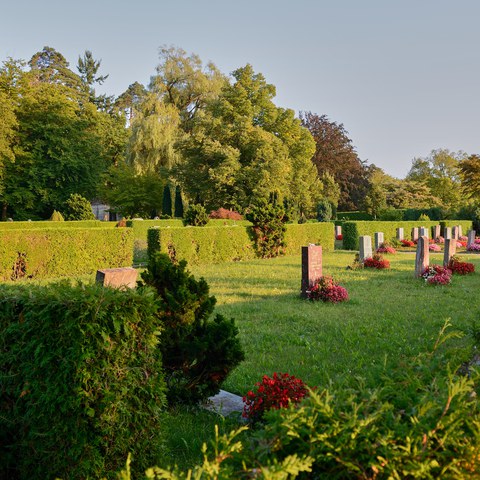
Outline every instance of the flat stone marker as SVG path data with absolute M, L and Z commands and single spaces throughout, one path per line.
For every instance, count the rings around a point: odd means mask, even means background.
M 396 239 L 400 241 L 404 239 L 404 228 L 402 227 L 400 227 L 396 229 Z
M 419 237 L 419 229 L 417 227 L 413 227 L 411 233 L 411 240 L 413 241 L 417 241 Z
M 371 258 L 373 256 L 372 247 L 371 237 L 369 236 L 360 236 L 359 239 L 359 259 L 361 262 L 367 258 Z
M 335 238 L 340 235 L 342 234 L 342 227 L 340 226 L 335 226 Z
M 476 234 L 475 230 L 469 230 L 467 234 L 468 239 L 467 242 L 467 249 L 471 245 L 475 243 L 475 238 Z
M 429 238 L 429 229 L 425 227 L 420 227 L 419 232 L 419 236 L 427 236 L 425 237 Z
M 452 237 L 452 231 L 451 227 L 445 227 L 444 230 L 444 238 L 445 240 L 453 238 Z
M 137 273 L 138 274 L 137 270 L 131 267 L 124 267 L 122 268 L 118 268 L 106 269 L 98 270 L 96 274 L 96 282 L 101 284 L 106 287 L 119 288 L 136 288 Z
M 227 416 L 234 413 L 242 413 L 244 405 L 243 398 L 239 396 L 223 390 L 221 390 L 218 394 L 214 396 L 209 398 L 207 402 L 205 403 L 204 408 L 208 410 L 219 414 L 223 416 Z
M 447 239 L 445 240 L 444 249 L 444 258 L 443 263 L 444 267 L 447 267 L 450 261 L 451 257 L 455 255 L 456 249 L 456 240 L 452 238 L 453 239 Z
M 322 276 L 322 246 L 311 244 L 308 246 L 302 246 L 302 269 L 301 292 L 301 296 L 305 298 L 307 297 L 307 292 L 311 286 L 315 284 Z
M 455 238 L 453 239 L 458 240 L 459 236 L 459 228 L 458 226 L 454 226 L 452 229 L 452 238 Z
M 374 234 L 375 250 L 376 251 L 380 246 L 380 245 L 384 243 L 384 233 L 382 232 L 377 232 Z
M 432 238 L 436 240 L 441 236 L 441 225 L 435 225 L 433 228 L 433 236 Z
M 428 237 L 424 236 L 419 237 L 417 245 L 415 267 L 415 277 L 421 277 L 424 271 L 429 265 L 429 246 Z

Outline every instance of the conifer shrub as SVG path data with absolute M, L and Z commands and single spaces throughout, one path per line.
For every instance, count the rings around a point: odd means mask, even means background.
M 183 222 L 185 226 L 204 226 L 209 222 L 209 218 L 205 209 L 202 205 L 198 204 L 191 204 L 188 208 L 184 216 Z
M 150 257 L 147 270 L 142 273 L 142 281 L 155 289 L 162 303 L 161 311 L 159 315 L 163 328 L 160 347 L 168 390 L 167 397 L 170 404 L 182 403 L 195 404 L 217 393 L 230 371 L 244 359 L 244 352 L 238 338 L 238 331 L 233 319 L 226 319 L 221 314 L 211 318 L 216 301 L 215 297 L 209 295 L 209 287 L 204 279 L 197 280 L 186 269 L 186 261 L 173 263 L 167 254 L 157 253 Z
M 64 221 L 64 219 L 63 215 L 59 212 L 55 210 L 54 210 L 50 218 L 48 219 L 51 221 Z
M 184 206 L 180 187 L 177 185 L 175 189 L 174 210 L 174 214 L 175 218 L 183 218 L 184 214 Z
M 327 222 L 331 221 L 333 212 L 332 211 L 332 206 L 330 202 L 328 200 L 324 199 L 319 202 L 317 206 L 317 220 L 320 222 Z
M 133 454 L 135 471 L 140 472 L 155 463 L 163 452 L 162 417 L 166 401 L 161 359 L 158 347 L 160 332 L 158 318 L 158 304 L 152 289 L 120 291 L 95 285 L 72 285 L 64 282 L 45 286 L 0 285 L 0 407 L 0 478 L 17 479 L 48 479 L 59 478 L 70 479 L 101 478 L 105 472 L 116 472 L 122 467 L 129 452 Z
M 273 203 L 269 203 L 262 201 L 251 207 L 245 218 L 254 224 L 252 229 L 253 235 L 253 239 L 257 253 L 260 258 L 270 258 L 279 256 L 284 254 L 286 246 L 285 238 L 286 226 L 285 228 L 286 217 L 284 208 L 280 205 Z
M 64 218 L 71 221 L 76 220 L 95 220 L 95 216 L 93 213 L 92 208 L 90 202 L 86 198 L 79 194 L 71 194 L 65 203 L 64 214 Z

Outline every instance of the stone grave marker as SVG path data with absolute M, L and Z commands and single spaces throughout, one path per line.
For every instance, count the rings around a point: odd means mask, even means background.
M 380 246 L 380 245 L 384 243 L 384 233 L 382 232 L 377 232 L 374 234 L 375 250 L 376 251 Z
M 459 238 L 459 228 L 458 226 L 454 226 L 452 229 L 452 238 L 456 240 L 460 239 Z
M 453 238 L 452 237 L 452 231 L 451 227 L 445 227 L 444 230 L 444 238 L 445 240 Z
M 427 236 L 425 237 L 429 238 L 429 229 L 425 227 L 421 226 L 419 230 L 419 236 Z
M 302 247 L 302 268 L 301 291 L 301 296 L 306 299 L 307 296 L 307 290 L 319 280 L 322 276 L 322 246 L 311 244 L 310 245 Z
M 458 231 L 459 237 L 463 236 L 462 227 L 461 225 L 458 225 Z
M 414 241 L 418 240 L 419 236 L 419 229 L 417 227 L 413 227 L 411 233 L 411 240 Z
M 418 238 L 416 254 L 415 269 L 415 277 L 421 277 L 424 271 L 429 265 L 429 242 L 427 236 L 422 236 Z
M 444 250 L 444 257 L 443 264 L 446 268 L 447 267 L 449 263 L 452 256 L 455 255 L 456 249 L 456 241 L 453 237 L 449 239 L 445 239 Z
M 476 234 L 475 230 L 469 230 L 467 233 L 468 240 L 467 241 L 467 249 L 471 245 L 475 243 L 475 238 Z
M 441 225 L 435 225 L 433 228 L 433 236 L 432 238 L 436 240 L 441 236 Z
M 373 255 L 372 250 L 372 246 L 371 237 L 369 236 L 360 236 L 359 239 L 359 261 L 362 262 L 367 258 L 371 258 Z
M 122 268 L 117 268 L 97 270 L 96 277 L 96 282 L 101 284 L 106 287 L 119 288 L 136 288 L 137 270 L 131 267 L 124 267 Z
M 396 229 L 396 239 L 400 241 L 404 239 L 404 228 L 402 227 L 400 227 Z
M 342 227 L 340 226 L 335 226 L 335 238 L 336 238 L 340 235 L 342 235 Z

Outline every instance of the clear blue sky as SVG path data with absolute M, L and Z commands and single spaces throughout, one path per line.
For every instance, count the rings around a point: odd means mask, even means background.
M 212 60 L 225 74 L 249 63 L 277 87 L 276 105 L 323 114 L 345 125 L 361 159 L 383 168 L 389 174 L 402 178 L 409 171 L 413 157 L 426 156 L 433 149 L 442 148 L 480 154 L 480 1 L 476 0 L 257 0 L 128 0 L 1 0 L 0 61 L 9 57 L 27 59 L 47 45 L 60 51 L 74 67 L 80 54 L 89 49 L 97 59 L 102 59 L 102 73 L 111 75 L 104 85 L 106 93 L 118 95 L 135 81 L 147 84 L 158 62 L 158 47 L 164 44 L 177 46 L 199 55 L 203 61 Z

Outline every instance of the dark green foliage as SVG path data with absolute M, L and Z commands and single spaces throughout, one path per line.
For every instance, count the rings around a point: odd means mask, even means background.
M 332 218 L 332 207 L 331 203 L 327 200 L 322 200 L 318 203 L 317 208 L 317 220 L 320 222 L 327 222 L 331 220 Z
M 128 454 L 132 452 L 134 471 L 141 472 L 162 457 L 162 411 L 166 402 L 161 360 L 158 348 L 158 303 L 151 289 L 121 291 L 93 285 L 71 285 L 65 282 L 44 287 L 34 286 L 0 286 L 0 403 L 2 411 L 0 418 L 0 477 L 5 479 L 100 478 L 108 471 L 110 477 L 123 466 Z
M 337 212 L 337 217 L 339 220 L 343 220 L 360 221 L 373 220 L 372 216 L 366 212 L 360 211 L 354 211 L 350 212 Z
M 426 215 L 433 221 L 437 221 L 441 220 L 445 218 L 445 212 L 439 207 L 435 207 L 427 209 L 407 209 L 404 211 L 403 220 L 408 221 L 418 221 L 421 215 Z
M 78 194 L 71 194 L 65 203 L 64 216 L 66 220 L 74 220 L 78 221 L 83 220 L 95 220 L 95 216 L 94 216 L 90 202 L 84 197 Z
M 172 208 L 172 196 L 170 187 L 167 183 L 167 185 L 165 185 L 163 191 L 162 210 L 162 214 L 170 219 L 173 215 Z
M 205 226 L 209 222 L 209 218 L 207 213 L 205 209 L 202 205 L 198 204 L 193 204 L 188 207 L 183 220 L 184 225 L 199 226 Z
M 19 252 L 26 255 L 27 267 L 26 275 L 35 278 L 68 277 L 94 273 L 97 269 L 128 266 L 132 265 L 133 258 L 133 233 L 131 229 L 99 228 L 62 228 L 69 222 L 57 222 L 63 227 L 40 228 L 29 230 L 10 229 L 6 230 L 0 228 L 0 280 L 9 280 L 12 273 L 12 268 L 16 263 Z
M 184 209 L 182 196 L 180 187 L 177 185 L 175 189 L 174 211 L 174 217 L 177 218 L 183 218 L 184 214 Z
M 472 220 L 472 224 L 473 228 L 476 232 L 480 232 L 480 204 L 476 203 L 477 204 L 472 204 L 464 207 L 457 213 L 456 218 L 461 219 L 465 219 Z
M 250 207 L 250 210 L 246 217 L 253 225 L 253 233 L 256 251 L 258 256 L 262 258 L 270 258 L 285 254 L 285 233 L 286 229 L 285 225 L 286 219 L 285 211 L 283 206 L 268 203 L 263 200 Z
M 186 262 L 173 263 L 166 254 L 158 253 L 150 257 L 148 268 L 142 275 L 142 279 L 145 284 L 154 287 L 162 301 L 160 318 L 163 323 L 163 331 L 160 346 L 168 390 L 167 397 L 170 404 L 180 403 L 195 404 L 218 392 L 221 384 L 232 369 L 244 359 L 244 353 L 237 336 L 239 332 L 232 319 L 228 320 L 217 314 L 212 321 L 209 317 L 213 312 L 216 301 L 215 297 L 209 295 L 209 287 L 204 279 L 196 280 L 186 269 Z
M 379 216 L 380 217 L 378 217 L 380 221 L 401 221 L 403 220 L 404 212 L 405 211 L 401 209 L 390 208 L 380 211 Z
M 63 215 L 59 212 L 55 210 L 54 210 L 50 218 L 48 219 L 51 221 L 64 221 L 64 219 Z

